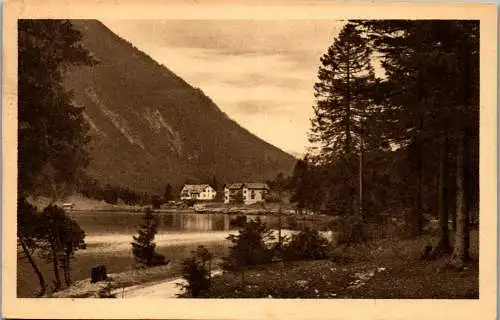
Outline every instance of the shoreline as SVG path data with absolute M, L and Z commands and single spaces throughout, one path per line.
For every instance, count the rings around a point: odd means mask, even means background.
M 223 208 L 203 208 L 202 210 L 191 208 L 183 208 L 153 209 L 153 213 L 165 213 L 188 214 L 213 215 L 227 215 L 231 216 L 252 215 L 273 216 L 296 217 L 301 219 L 310 220 L 325 218 L 333 218 L 335 217 L 324 214 L 299 214 L 288 211 L 280 212 L 274 209 L 269 210 L 250 208 L 233 208 L 221 210 Z M 143 213 L 146 207 L 132 209 L 130 208 L 121 207 L 119 208 L 105 208 L 75 209 L 67 210 L 67 214 L 76 213 L 112 213 L 116 212 L 123 213 L 135 213 L 139 214 Z

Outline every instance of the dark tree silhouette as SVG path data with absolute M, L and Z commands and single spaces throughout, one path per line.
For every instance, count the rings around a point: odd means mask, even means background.
M 65 195 L 72 189 L 88 162 L 88 157 L 85 146 L 88 141 L 87 133 L 88 127 L 83 117 L 82 108 L 71 104 L 71 93 L 65 90 L 62 84 L 65 69 L 73 65 L 89 65 L 95 62 L 88 53 L 80 44 L 81 36 L 67 20 L 30 20 L 18 20 L 18 197 L 21 204 L 18 208 L 18 239 L 39 280 L 41 288 L 40 295 L 45 292 L 45 282 L 32 255 L 27 252 L 41 246 L 40 240 L 47 231 L 39 228 L 47 224 L 37 222 L 36 216 L 26 204 L 24 198 L 36 194 L 43 194 L 51 197 L 52 201 Z M 56 276 L 56 287 L 61 286 Z
M 138 235 L 133 237 L 134 241 L 132 243 L 132 252 L 137 263 L 136 267 L 148 267 L 158 265 L 166 265 L 165 257 L 155 252 L 156 246 L 154 239 L 157 232 L 158 222 L 158 216 L 154 214 L 151 209 L 147 208 L 144 213 L 143 222 L 140 226 L 138 231 Z
M 352 176 L 357 174 L 359 178 L 359 186 L 356 186 L 355 179 L 346 180 L 343 186 L 350 189 L 347 194 L 351 202 L 343 209 L 350 214 L 362 214 L 362 177 L 361 154 L 363 147 L 363 127 L 368 110 L 373 100 L 370 95 L 371 89 L 375 82 L 374 70 L 371 64 L 371 50 L 359 29 L 353 24 L 348 23 L 342 30 L 332 45 L 321 58 L 321 64 L 318 74 L 318 81 L 314 87 L 317 102 L 314 108 L 314 114 L 310 139 L 314 143 L 319 143 L 321 155 L 324 162 L 340 164 L 337 160 L 342 160 L 345 164 L 344 169 L 350 172 Z M 360 197 L 359 204 L 359 213 L 356 207 L 356 188 Z M 355 166 L 358 152 L 360 165 Z
M 172 186 L 169 184 L 168 183 L 165 187 L 163 198 L 164 201 L 166 202 L 174 200 L 175 198 L 172 191 Z

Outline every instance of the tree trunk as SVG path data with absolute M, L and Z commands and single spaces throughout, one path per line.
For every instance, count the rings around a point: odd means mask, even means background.
M 71 285 L 71 273 L 70 264 L 71 254 L 68 249 L 64 257 L 64 276 L 65 282 L 68 287 Z
M 446 209 L 448 213 L 448 219 L 451 220 L 451 228 L 454 234 L 456 230 L 456 191 L 455 160 L 451 161 L 445 159 L 446 177 L 445 183 L 446 203 Z M 448 157 L 448 152 L 445 156 Z M 453 156 L 452 159 L 456 159 Z
M 434 258 L 440 255 L 445 254 L 449 254 L 451 251 L 451 246 L 449 238 L 448 225 L 448 210 L 447 206 L 449 198 L 446 191 L 446 150 L 446 141 L 440 146 L 439 155 L 439 161 L 438 184 L 438 201 L 439 223 L 439 241 L 436 247 L 433 251 L 432 256 Z
M 455 233 L 456 231 L 456 220 L 457 222 L 456 215 L 456 208 L 453 204 L 452 209 L 453 210 L 450 210 L 451 219 L 452 223 L 452 229 Z
M 452 260 L 455 266 L 459 267 L 463 266 L 468 257 L 468 244 L 466 244 L 468 237 L 468 217 L 465 204 L 464 179 L 464 142 L 463 133 L 460 133 L 457 145 L 456 175 L 456 186 L 457 190 L 456 195 L 456 211 L 457 221 L 455 238 L 455 242 Z
M 412 222 L 412 236 L 417 237 L 422 234 L 422 221 L 423 199 L 423 150 L 420 139 L 418 139 L 417 144 L 417 149 L 416 156 L 417 164 L 416 168 L 417 172 L 417 190 L 415 200 L 415 205 Z
M 474 173 L 476 170 L 474 166 L 474 157 L 475 151 L 473 130 L 470 128 L 465 132 L 464 165 L 464 183 L 466 187 L 465 194 L 465 204 L 467 216 L 466 223 L 465 244 L 466 248 L 466 252 L 469 253 L 470 245 L 470 231 L 473 226 L 473 220 L 476 202 L 477 187 L 477 179 L 478 175 Z M 470 258 L 467 255 L 466 258 Z
M 57 250 L 56 245 L 54 240 L 51 241 L 52 261 L 53 266 L 54 282 L 55 285 L 54 292 L 57 291 L 61 288 L 61 281 L 59 271 L 59 267 L 58 265 L 59 263 L 57 255 Z
M 363 142 L 364 144 L 363 137 L 363 124 L 361 121 L 360 145 L 359 158 L 359 213 L 363 218 L 364 213 L 363 208 L 364 210 L 363 203 L 363 152 Z
M 24 242 L 22 234 L 19 234 L 19 239 L 23 252 L 26 256 L 36 275 L 38 279 L 40 286 L 40 292 L 36 295 L 39 297 L 43 296 L 45 294 L 46 288 L 46 284 L 43 275 L 37 265 L 27 247 L 25 243 Z

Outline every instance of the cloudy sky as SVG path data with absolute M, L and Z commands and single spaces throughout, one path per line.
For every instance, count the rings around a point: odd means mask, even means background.
M 130 42 L 194 86 L 200 88 L 229 116 L 253 133 L 285 151 L 296 154 L 303 154 L 308 146 L 307 137 L 314 103 L 313 90 L 319 64 L 319 58 L 333 41 L 344 23 L 333 20 L 195 20 L 116 20 L 103 22 L 113 31 Z

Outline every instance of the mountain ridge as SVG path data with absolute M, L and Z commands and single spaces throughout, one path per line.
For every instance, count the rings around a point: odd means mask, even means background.
M 295 163 L 295 158 L 269 143 L 259 138 L 233 120 L 225 113 L 199 88 L 194 87 L 164 66 L 114 33 L 102 23 L 95 20 L 72 20 L 73 26 L 83 34 L 82 43 L 98 62 L 97 66 L 72 68 L 66 73 L 65 86 L 73 92 L 75 103 L 84 107 L 84 115 L 89 124 L 92 138 L 90 145 L 91 161 L 88 170 L 89 175 L 104 183 L 129 187 L 142 191 L 161 192 L 166 183 L 179 184 L 189 181 L 202 182 L 214 177 L 221 182 L 237 180 L 261 180 L 270 179 L 280 172 L 288 174 Z

